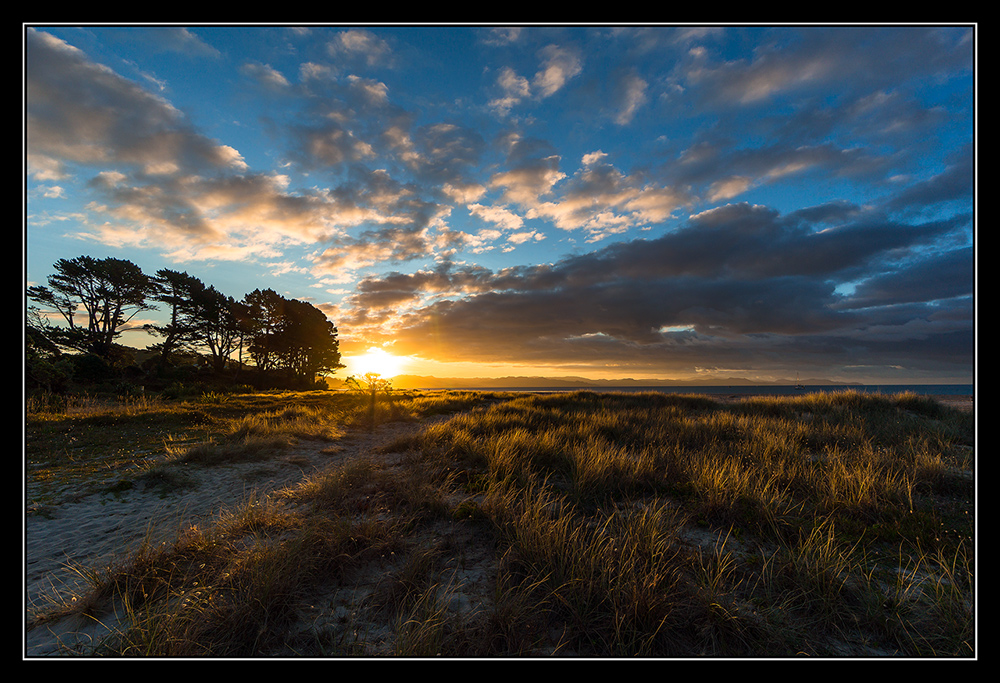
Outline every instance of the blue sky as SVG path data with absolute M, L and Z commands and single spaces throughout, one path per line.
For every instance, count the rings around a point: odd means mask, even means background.
M 873 383 L 971 382 L 975 356 L 975 25 L 760 26 L 710 25 L 549 26 L 211 25 L 171 26 L 25 25 L 25 276 L 28 284 L 43 283 L 56 259 L 83 256 L 128 258 L 151 274 L 164 267 L 187 272 L 237 298 L 263 287 L 316 304 L 337 326 L 346 360 L 376 346 L 404 359 L 403 372 L 444 376 L 568 375 L 601 378 L 819 377 Z M 140 348 L 150 341 L 134 331 L 121 339 Z

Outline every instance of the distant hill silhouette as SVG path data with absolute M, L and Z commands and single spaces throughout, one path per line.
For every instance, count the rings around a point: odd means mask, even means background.
M 573 389 L 621 387 L 625 388 L 665 386 L 682 387 L 715 386 L 790 386 L 795 384 L 795 380 L 781 380 L 769 382 L 732 377 L 690 381 L 627 378 L 603 380 L 572 376 L 556 377 L 532 376 L 513 376 L 490 378 L 446 378 L 430 376 L 406 375 L 399 375 L 391 379 L 393 387 L 399 389 L 472 388 L 562 388 Z M 836 385 L 848 386 L 860 384 L 840 382 L 823 379 L 807 379 L 800 382 L 805 385 Z

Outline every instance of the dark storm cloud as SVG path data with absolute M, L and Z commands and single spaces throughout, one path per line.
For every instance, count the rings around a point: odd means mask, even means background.
M 920 347 L 933 347 L 935 339 L 957 335 L 962 346 L 961 330 L 934 318 L 944 313 L 943 307 L 922 304 L 943 294 L 968 292 L 970 251 L 957 251 L 940 260 L 921 256 L 920 247 L 962 230 L 964 223 L 943 221 L 911 225 L 883 221 L 839 224 L 833 229 L 805 221 L 805 217 L 828 219 L 857 214 L 852 206 L 834 205 L 783 217 L 773 210 L 733 204 L 692 218 L 682 229 L 659 238 L 618 243 L 589 254 L 568 257 L 552 265 L 517 268 L 489 276 L 480 271 L 462 299 L 446 299 L 408 309 L 395 331 L 396 349 L 416 354 L 431 339 L 437 352 L 456 360 L 587 363 L 602 355 L 605 363 L 643 364 L 647 367 L 712 362 L 737 366 L 742 356 L 761 359 L 772 353 L 788 362 L 794 353 L 849 357 L 851 348 L 863 348 L 868 356 L 884 358 L 888 351 L 880 347 L 906 339 L 919 328 Z M 445 273 L 367 279 L 354 303 L 375 306 L 417 302 L 417 291 L 427 291 L 431 279 L 441 283 Z M 863 280 L 851 299 L 834 291 L 838 284 Z M 899 310 L 870 307 L 904 301 L 918 302 L 925 307 Z M 886 341 L 864 339 L 873 330 L 880 330 Z M 946 280 L 940 288 L 933 285 L 935 272 Z M 892 277 L 883 274 L 887 268 L 898 268 Z
M 606 277 L 610 274 L 637 279 L 690 276 L 747 280 L 787 276 L 830 277 L 839 274 L 860 274 L 872 265 L 872 258 L 891 251 L 928 243 L 963 226 L 964 222 L 944 221 L 913 225 L 885 221 L 848 223 L 819 229 L 801 219 L 810 214 L 799 212 L 786 219 L 773 209 L 745 204 L 732 204 L 697 215 L 684 228 L 655 239 L 619 243 L 595 252 L 566 259 L 559 271 L 565 278 Z M 832 207 L 817 207 L 829 218 Z
M 846 303 L 853 308 L 861 308 L 913 302 L 929 302 L 973 295 L 975 253 L 971 246 L 929 255 L 906 264 L 895 270 L 873 276 L 858 286 Z
M 359 281 L 353 293 L 345 298 L 345 306 L 350 312 L 347 321 L 361 322 L 374 316 L 380 321 L 390 319 L 402 306 L 419 305 L 427 298 L 462 296 L 490 291 L 503 281 L 503 276 L 496 275 L 484 267 L 473 265 L 456 266 L 448 261 L 439 264 L 432 270 L 423 270 L 412 273 L 392 272 L 380 277 L 368 276 Z
M 908 212 L 917 211 L 946 202 L 961 201 L 970 204 L 973 196 L 975 172 L 972 146 L 967 145 L 960 150 L 953 161 L 945 170 L 923 181 L 914 184 L 896 196 L 886 205 L 886 209 Z

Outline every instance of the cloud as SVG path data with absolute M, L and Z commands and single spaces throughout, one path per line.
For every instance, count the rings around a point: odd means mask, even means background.
M 374 263 L 409 260 L 432 253 L 449 235 L 431 232 L 451 208 L 420 196 L 416 188 L 396 181 L 384 170 L 358 171 L 349 182 L 336 187 L 289 191 L 284 175 L 252 173 L 238 149 L 217 143 L 198 133 L 171 104 L 88 59 L 81 51 L 44 32 L 28 30 L 27 108 L 31 172 L 38 179 L 52 181 L 69 177 L 68 164 L 99 169 L 88 185 L 97 198 L 87 205 L 89 216 L 78 236 L 111 245 L 153 247 L 178 259 L 228 260 L 278 257 L 288 244 L 314 245 L 316 274 L 359 268 Z M 386 107 L 385 86 L 371 79 L 351 78 L 323 83 L 345 97 L 328 101 L 322 126 L 312 121 L 289 127 L 292 155 L 305 168 L 327 169 L 372 158 L 374 148 L 341 123 L 349 118 L 328 115 Z M 450 124 L 433 124 L 416 130 L 409 162 L 419 177 L 447 180 L 452 191 L 475 197 L 475 185 L 463 179 L 457 170 L 476 162 L 484 143 L 472 131 Z M 261 82 L 288 88 L 288 82 L 265 64 L 245 64 L 243 72 Z M 340 48 L 380 54 L 380 42 L 367 42 L 364 35 L 343 35 Z M 352 236 L 345 231 L 356 228 L 362 232 Z
M 456 184 L 469 183 L 463 177 L 463 171 L 475 166 L 480 160 L 484 152 L 486 145 L 479 132 L 467 127 L 443 122 L 420 127 L 414 132 L 412 149 L 415 153 L 408 158 L 408 164 L 419 180 L 438 183 L 445 182 Z
M 530 85 L 527 79 L 519 75 L 510 67 L 505 66 L 500 71 L 496 79 L 497 86 L 501 92 L 500 96 L 489 102 L 489 107 L 502 116 L 506 116 L 512 108 L 531 95 Z
M 64 163 L 60 160 L 52 157 L 36 154 L 29 152 L 26 156 L 29 175 L 40 182 L 56 181 L 67 178 L 69 176 Z
M 301 268 L 326 288 L 362 278 L 336 309 L 353 336 L 400 334 L 397 346 L 415 351 L 432 338 L 437 352 L 473 360 L 524 358 L 576 366 L 640 363 L 646 368 L 744 367 L 752 359 L 849 358 L 885 360 L 899 340 L 911 340 L 944 367 L 948 349 L 965 358 L 975 151 L 970 143 L 942 157 L 940 144 L 966 138 L 959 123 L 974 105 L 965 88 L 949 100 L 937 95 L 969 75 L 971 45 L 964 29 L 839 31 L 746 29 L 474 30 L 475 49 L 491 51 L 491 67 L 461 68 L 463 91 L 443 98 L 439 79 L 414 93 L 412 69 L 445 64 L 442 55 L 420 62 L 421 46 L 393 30 L 317 31 L 327 43 L 308 51 L 304 40 L 211 66 L 243 64 L 239 91 L 221 91 L 213 109 L 231 95 L 242 97 L 241 128 L 257 118 L 271 145 L 258 154 L 239 136 L 220 142 L 203 133 L 168 94 L 180 83 L 120 61 L 125 78 L 50 34 L 30 28 L 26 34 L 26 126 L 31 197 L 49 225 L 73 223 L 73 238 L 151 249 L 175 259 L 286 263 L 305 253 Z M 185 55 L 218 55 L 194 32 L 152 32 Z M 512 248 L 535 255 L 548 246 L 573 252 L 549 264 L 508 268 Z M 742 60 L 727 50 L 744 40 L 757 47 Z M 806 192 L 816 205 L 780 211 L 773 207 L 796 206 Z M 492 270 L 467 264 L 488 252 Z M 272 155 L 277 171 L 259 171 Z
M 105 198 L 102 203 L 90 203 L 89 208 L 97 222 L 91 230 L 82 233 L 97 241 L 108 241 L 117 230 L 129 230 L 133 243 L 185 251 L 199 251 L 205 259 L 209 253 L 240 253 L 231 249 L 237 245 L 251 243 L 276 245 L 286 241 L 293 243 L 310 243 L 335 233 L 342 227 L 358 223 L 371 215 L 369 211 L 325 193 L 286 194 L 284 180 L 279 176 L 256 174 L 210 178 L 200 177 L 184 177 L 165 180 L 155 185 L 133 184 L 127 176 L 116 173 L 101 173 L 91 185 Z M 208 251 L 212 243 L 217 243 L 215 252 Z
M 401 228 L 385 227 L 376 230 L 368 231 L 359 237 L 346 237 L 332 240 L 332 246 L 327 247 L 312 258 L 313 265 L 312 272 L 318 276 L 363 270 L 376 264 L 406 261 L 429 255 L 432 243 L 426 231 Z
M 180 112 L 167 102 L 87 58 L 83 52 L 44 32 L 28 28 L 26 35 L 27 144 L 32 151 L 31 159 L 38 161 L 52 159 L 88 166 L 122 164 L 153 175 L 239 167 L 242 160 L 232 150 L 196 132 Z
M 743 193 L 751 186 L 751 181 L 749 178 L 740 176 L 732 176 L 712 183 L 709 188 L 708 199 L 713 202 L 721 201 L 725 201 Z
M 941 172 L 912 185 L 892 198 L 886 205 L 886 209 L 909 212 L 918 211 L 944 203 L 959 201 L 968 203 L 973 196 L 975 174 L 973 152 L 971 146 L 966 146 L 959 150 L 954 160 Z
M 508 239 L 512 244 L 521 244 L 530 240 L 539 241 L 545 239 L 545 235 L 534 231 L 524 231 L 511 234 Z
M 496 85 L 499 95 L 489 101 L 488 106 L 500 116 L 507 116 L 513 108 L 528 99 L 543 100 L 552 96 L 565 87 L 568 82 L 582 72 L 583 68 L 581 59 L 576 50 L 552 44 L 542 48 L 538 53 L 541 60 L 539 67 L 532 79 L 519 75 L 511 66 L 505 66 L 500 69 L 496 77 Z M 622 115 L 626 117 L 630 116 L 631 108 L 641 104 L 643 85 L 640 80 L 626 84 L 625 103 Z
M 369 65 L 387 64 L 392 56 L 392 50 L 387 41 L 366 30 L 352 29 L 338 34 L 327 45 L 328 51 L 331 56 L 337 56 L 358 57 L 362 59 Z
M 490 287 L 495 275 L 481 266 L 468 265 L 456 266 L 450 262 L 443 262 L 431 270 L 422 270 L 412 273 L 391 272 L 383 276 L 368 276 L 358 282 L 354 292 L 345 297 L 338 311 L 338 318 L 346 329 L 354 329 L 356 338 L 378 339 L 382 341 L 390 340 L 402 313 L 418 310 L 429 303 L 485 291 Z
M 582 71 L 582 61 L 574 51 L 557 45 L 549 45 L 541 50 L 542 64 L 532 81 L 533 86 L 541 98 L 548 98 L 564 87 L 567 82 Z
M 975 254 L 971 245 L 942 252 L 919 256 L 887 272 L 874 275 L 857 286 L 844 305 L 859 309 L 875 306 L 889 306 L 922 302 L 932 302 L 959 297 L 972 297 L 975 282 L 974 271 Z
M 240 72 L 244 75 L 256 81 L 266 88 L 278 90 L 282 90 L 289 87 L 290 83 L 282 74 L 269 65 L 257 63 L 247 63 L 241 67 Z
M 618 99 L 618 111 L 614 118 L 615 122 L 619 125 L 626 125 L 632 120 L 639 108 L 648 102 L 647 90 L 649 85 L 646 80 L 635 74 L 630 74 L 618 81 L 618 87 L 620 91 Z
M 505 230 L 515 230 L 521 228 L 524 223 L 523 218 L 505 207 L 491 206 L 484 206 L 480 204 L 469 205 L 470 214 L 490 223 L 492 223 Z
M 710 52 L 703 50 L 686 66 L 686 80 L 689 90 L 696 86 L 699 94 L 716 105 L 735 106 L 760 104 L 790 94 L 803 94 L 833 83 L 840 84 L 839 95 L 850 97 L 852 93 L 887 87 L 902 88 L 914 79 L 933 78 L 967 68 L 972 62 L 967 27 L 945 27 L 935 30 L 924 30 L 920 27 L 874 27 L 848 32 L 836 27 L 821 27 L 774 31 L 750 29 L 754 33 L 760 33 L 762 40 L 750 59 L 712 61 Z
M 290 129 L 297 142 L 296 158 L 308 168 L 334 167 L 349 162 L 373 157 L 374 153 L 370 145 L 336 122 L 330 121 L 320 125 L 299 126 Z
M 657 373 L 688 372 L 697 364 L 719 364 L 733 368 L 772 363 L 779 367 L 801 362 L 847 362 L 854 348 L 872 362 L 884 362 L 890 351 L 883 341 L 866 339 L 870 330 L 881 329 L 883 338 L 916 334 L 915 318 L 927 320 L 920 328 L 921 347 L 947 363 L 945 348 L 957 354 L 952 362 L 968 362 L 969 349 L 961 332 L 966 306 L 954 304 L 959 323 L 943 317 L 949 307 L 928 300 L 946 291 L 960 297 L 968 290 L 971 252 L 963 249 L 938 259 L 919 257 L 921 246 L 952 237 L 963 228 L 955 223 L 894 224 L 857 221 L 830 229 L 804 219 L 856 215 L 844 207 L 830 207 L 783 217 L 772 209 L 738 203 L 695 215 L 680 229 L 655 239 L 618 242 L 592 253 L 567 257 L 552 265 L 509 269 L 495 273 L 478 269 L 465 287 L 449 290 L 462 296 L 430 300 L 419 298 L 433 280 L 444 291 L 448 273 L 370 279 L 351 302 L 361 309 L 372 308 L 395 340 L 397 352 L 458 361 L 546 363 L 582 367 L 591 362 Z M 945 269 L 954 288 L 911 287 L 935 269 Z M 853 298 L 837 294 L 838 282 L 861 281 Z M 924 306 L 901 315 L 893 308 L 902 302 Z M 394 315 L 384 307 L 404 301 L 409 305 Z M 898 361 L 909 357 L 909 350 L 895 349 Z
M 478 34 L 481 41 L 485 44 L 494 46 L 501 45 L 507 45 L 516 42 L 524 30 L 520 27 L 500 27 L 498 28 L 490 28 L 485 31 Z
M 559 186 L 559 194 L 551 199 L 543 199 L 552 193 L 556 181 L 561 181 L 567 176 L 550 174 L 544 178 L 553 182 L 541 193 L 532 193 L 528 188 L 541 186 L 538 176 L 524 175 L 522 191 L 517 195 L 511 194 L 508 187 L 508 196 L 527 208 L 527 216 L 551 221 L 558 228 L 569 231 L 583 230 L 589 233 L 591 240 L 598 240 L 610 234 L 619 233 L 644 224 L 658 224 L 667 220 L 677 209 L 689 204 L 691 199 L 685 190 L 647 184 L 640 178 L 629 177 L 609 163 L 599 163 L 605 155 L 590 154 L 585 156 L 585 166 Z
M 443 183 L 441 190 L 447 198 L 456 204 L 461 205 L 470 205 L 478 201 L 486 192 L 486 187 L 476 181 L 456 180 Z
M 502 189 L 502 202 L 519 204 L 526 207 L 532 207 L 538 204 L 541 197 L 549 195 L 557 183 L 566 176 L 559 168 L 561 158 L 546 142 L 535 139 L 517 139 L 511 142 L 506 169 L 493 174 L 489 182 L 489 187 Z
M 145 34 L 144 39 L 161 50 L 170 51 L 198 57 L 218 57 L 221 53 L 185 27 L 158 27 L 157 30 Z

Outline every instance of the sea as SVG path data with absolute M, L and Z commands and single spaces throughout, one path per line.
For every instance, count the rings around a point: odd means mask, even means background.
M 974 396 L 974 384 L 935 384 L 833 385 L 818 385 L 722 385 L 713 386 L 707 385 L 600 386 L 569 386 L 547 387 L 542 386 L 522 387 L 460 387 L 469 390 L 524 392 L 568 392 L 580 390 L 602 392 L 651 392 L 716 395 L 798 395 L 819 392 L 855 391 L 890 395 L 905 392 L 910 392 L 920 395 L 963 395 Z

